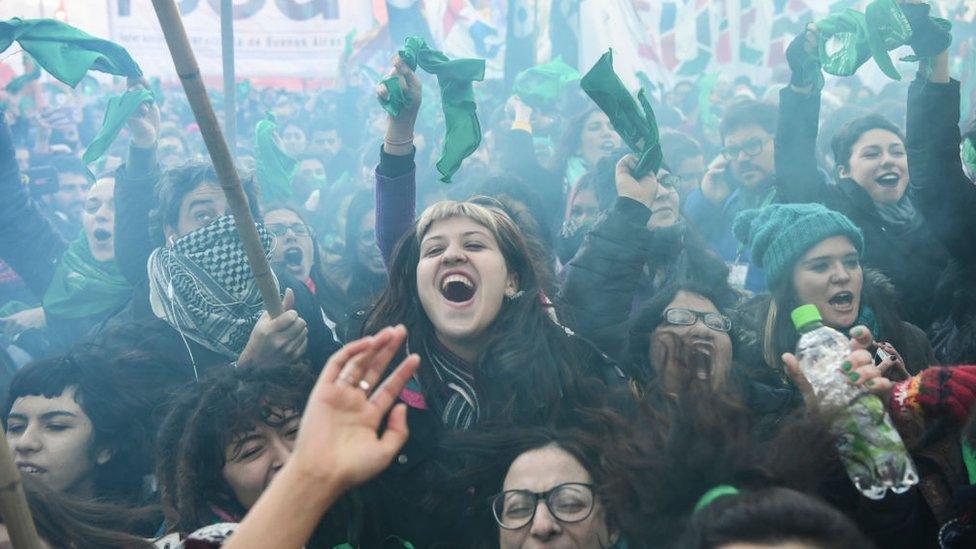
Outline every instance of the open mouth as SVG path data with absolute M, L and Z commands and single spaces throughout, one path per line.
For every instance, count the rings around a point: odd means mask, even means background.
M 471 300 L 475 296 L 476 287 L 473 281 L 465 275 L 461 274 L 450 274 L 442 280 L 440 288 L 442 295 L 449 301 L 453 303 L 465 303 Z
M 110 231 L 103 229 L 95 229 L 93 232 L 93 236 L 97 242 L 104 242 L 112 238 L 112 234 Z
M 293 247 L 287 249 L 284 254 L 283 259 L 285 264 L 290 267 L 300 267 L 304 258 L 304 254 L 301 248 Z
M 828 300 L 828 304 L 834 308 L 843 311 L 852 309 L 854 300 L 854 294 L 849 291 L 844 291 L 836 294 Z
M 690 351 L 689 364 L 695 377 L 699 380 L 705 381 L 711 378 L 713 357 L 715 347 L 712 340 L 704 338 L 694 338 L 690 344 Z
M 602 141 L 600 148 L 603 152 L 612 153 L 617 147 L 616 143 L 613 141 Z
M 37 475 L 46 472 L 46 469 L 35 465 L 30 463 L 18 463 L 17 466 L 20 471 L 27 474 Z
M 897 186 L 900 180 L 900 175 L 893 173 L 888 173 L 876 178 L 877 184 L 884 187 L 893 187 Z

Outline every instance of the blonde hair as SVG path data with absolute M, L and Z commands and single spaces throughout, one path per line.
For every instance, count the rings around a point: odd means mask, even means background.
M 457 201 L 447 200 L 434 203 L 422 212 L 416 223 L 416 232 L 418 245 L 435 222 L 455 218 L 468 218 L 489 230 L 494 238 L 501 244 L 506 239 L 505 234 L 519 236 L 520 232 L 512 219 L 503 211 L 499 202 L 493 198 L 482 196 L 476 196 L 464 201 Z

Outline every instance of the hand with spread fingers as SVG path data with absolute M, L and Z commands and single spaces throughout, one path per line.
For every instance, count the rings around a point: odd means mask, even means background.
M 291 457 L 248 513 L 232 537 L 224 545 L 225 549 L 243 549 L 273 547 L 297 549 L 305 545 L 325 512 L 348 490 L 370 479 L 387 467 L 408 438 L 406 404 L 395 404 L 402 390 L 418 368 L 421 359 L 416 355 L 409 355 L 381 382 L 384 371 L 406 339 L 407 331 L 401 324 L 348 344 L 330 357 L 309 397 Z M 384 416 L 387 424 L 380 433 Z
M 384 469 L 407 439 L 406 408 L 404 404 L 393 406 L 403 388 L 416 371 L 420 361 L 418 355 L 410 355 L 379 385 L 380 380 L 390 361 L 405 341 L 407 332 L 403 326 L 388 327 L 375 335 L 348 344 L 330 358 L 309 398 L 292 458 L 296 467 L 311 477 L 332 476 L 341 480 L 344 487 L 348 488 L 364 482 Z M 377 435 L 380 423 L 392 406 L 382 437 Z

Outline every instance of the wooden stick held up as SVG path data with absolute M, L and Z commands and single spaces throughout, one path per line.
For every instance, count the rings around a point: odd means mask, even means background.
M 41 549 L 41 543 L 26 500 L 20 475 L 16 467 L 8 446 L 5 432 L 0 428 L 0 510 L 13 547 L 20 549 Z
M 153 0 L 153 4 L 177 72 L 211 158 L 222 189 L 229 203 L 242 244 L 246 252 L 253 275 L 262 295 L 267 311 L 272 318 L 279 316 L 283 311 L 280 296 L 252 216 L 234 163 L 201 77 L 200 71 L 174 0 Z

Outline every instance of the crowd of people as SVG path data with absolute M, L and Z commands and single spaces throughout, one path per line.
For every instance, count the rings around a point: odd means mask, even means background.
M 229 206 L 190 110 L 176 83 L 86 80 L 76 89 L 39 79 L 0 93 L 0 383 L 4 428 L 39 536 L 48 547 L 406 547 L 959 548 L 976 546 L 976 411 L 976 135 L 949 66 L 955 52 L 944 27 L 931 24 L 928 4 L 902 2 L 919 67 L 910 84 L 893 83 L 877 94 L 854 76 L 835 77 L 821 70 L 816 23 L 790 43 L 783 80 L 761 83 L 711 74 L 651 95 L 664 159 L 660 168 L 645 174 L 608 116 L 572 80 L 555 94 L 520 94 L 500 80 L 474 84 L 482 142 L 445 185 L 437 158 L 450 145 L 434 82 L 394 54 L 385 85 L 347 66 L 337 88 L 301 92 L 237 85 L 234 149 L 245 193 L 281 295 L 284 313 L 269 316 L 248 264 Z M 824 324 L 850 337 L 849 355 L 835 374 L 861 394 L 880 396 L 921 477 L 909 490 L 869 499 L 851 482 L 840 454 L 839 409 L 821 401 L 794 354 L 800 336 L 790 314 L 801 305 L 815 305 Z M 124 133 L 95 164 L 81 161 L 113 93 L 143 87 L 153 92 L 126 121 Z M 403 95 L 396 113 L 381 106 L 397 88 Z

